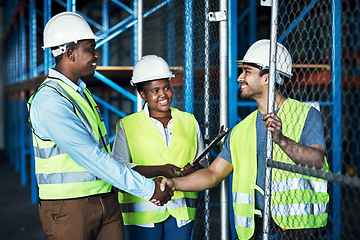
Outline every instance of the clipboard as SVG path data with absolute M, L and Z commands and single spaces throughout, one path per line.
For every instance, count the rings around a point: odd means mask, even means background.
M 223 138 L 227 135 L 232 128 L 228 129 L 229 130 L 224 130 L 224 125 L 222 125 L 219 130 L 219 132 L 215 139 L 211 142 L 201 154 L 197 156 L 195 160 L 194 159 L 193 164 L 200 161 L 203 157 L 205 157 L 207 153 L 209 153 L 212 148 Z

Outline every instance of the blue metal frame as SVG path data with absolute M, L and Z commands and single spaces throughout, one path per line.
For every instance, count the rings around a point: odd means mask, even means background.
M 37 12 L 35 0 L 29 0 L 29 50 L 26 54 L 27 45 L 25 33 L 25 16 L 19 14 L 18 24 L 12 27 L 13 32 L 7 39 L 7 46 L 4 51 L 7 60 L 4 70 L 6 75 L 5 86 L 13 84 L 26 79 L 36 77 L 40 72 L 46 74 L 53 61 L 49 48 L 44 51 L 44 62 L 38 65 L 37 46 L 37 33 L 43 29 L 37 29 L 37 14 L 44 18 L 44 26 L 51 16 L 52 0 L 43 0 L 43 13 Z M 8 147 L 11 161 L 15 166 L 15 170 L 21 174 L 21 185 L 26 185 L 27 174 L 26 163 L 27 155 L 31 155 L 31 199 L 33 203 L 37 202 L 37 187 L 34 172 L 35 166 L 32 145 L 28 146 L 26 140 L 30 135 L 26 128 L 26 103 L 23 97 L 27 94 L 23 92 L 11 94 L 5 103 L 7 111 L 6 119 L 8 136 L 6 143 Z M 248 17 L 253 25 L 249 26 L 249 45 L 257 40 L 256 17 L 256 1 L 248 1 L 250 7 L 241 13 L 237 13 L 238 0 L 228 0 L 229 48 L 229 126 L 232 127 L 241 120 L 237 114 L 238 107 L 256 107 L 256 102 L 239 101 L 237 96 L 239 85 L 236 80 L 238 72 L 237 66 L 234 62 L 238 59 L 238 54 L 240 46 L 238 36 L 244 30 L 240 28 L 238 33 L 238 24 L 242 22 L 244 18 Z M 333 106 L 333 149 L 332 156 L 333 160 L 332 171 L 336 173 L 342 173 L 342 144 L 341 117 L 342 110 L 341 101 L 341 0 L 332 0 L 332 28 L 333 32 L 332 47 L 332 80 L 333 94 L 331 102 L 320 102 L 320 106 Z M 109 41 L 133 26 L 136 34 L 136 11 L 117 0 L 108 0 L 131 15 L 113 26 L 109 27 L 109 2 L 104 0 L 101 25 L 84 16 L 87 21 L 100 31 L 96 34 L 105 39 L 97 42 L 97 48 L 102 47 L 102 54 L 103 66 L 110 66 L 109 49 Z M 193 77 L 194 73 L 193 64 L 193 44 L 192 40 L 193 30 L 193 0 L 185 0 L 185 13 L 184 49 L 185 53 L 184 96 L 185 111 L 193 113 L 194 109 Z M 332 239 L 341 239 L 341 199 L 332 198 Z M 176 65 L 172 44 L 174 44 L 174 21 L 173 16 L 169 16 L 168 27 L 168 58 L 170 66 Z M 97 71 L 94 76 L 135 103 L 137 100 L 135 95 L 127 91 Z M 279 42 L 283 42 L 288 35 L 319 1 L 312 0 L 307 7 L 279 38 Z M 127 115 L 95 95 L 94 96 L 95 100 L 104 107 L 103 113 L 105 121 L 109 122 L 110 111 L 117 113 L 121 118 Z M 20 1 L 7 1 L 4 16 L 4 23 L 10 25 L 13 11 L 14 12 Z M 166 5 L 170 9 L 174 9 L 174 2 L 170 0 L 165 0 L 142 15 L 144 19 Z M 67 0 L 65 4 L 58 0 L 67 11 L 76 12 L 76 0 Z M 333 184 L 332 196 L 341 196 L 341 185 Z M 133 47 L 134 58 L 133 65 L 137 61 L 135 40 Z M 29 58 L 29 68 L 27 73 L 27 53 Z M 114 135 L 109 140 L 113 141 Z
M 36 28 L 37 24 L 36 5 L 35 0 L 31 0 L 29 3 L 29 72 L 30 78 L 36 77 L 37 75 L 37 41 L 36 43 L 37 35 L 37 30 Z
M 44 2 L 44 12 L 43 16 L 44 28 L 45 28 L 47 22 L 50 20 L 51 16 L 51 2 L 50 0 L 46 1 L 46 0 Z M 48 48 L 44 50 L 44 73 L 45 75 L 48 71 L 51 63 L 51 52 L 49 48 Z
M 333 140 L 333 162 L 332 171 L 337 174 L 342 174 L 342 133 L 341 118 L 342 114 L 341 97 L 341 25 L 341 0 L 332 0 L 332 63 L 331 61 L 332 68 L 331 79 L 332 77 L 333 101 L 333 113 L 332 117 L 333 126 L 332 130 Z M 337 183 L 332 183 L 332 196 L 335 196 L 332 198 L 332 229 L 333 239 L 341 239 L 341 197 L 337 197 L 341 195 L 341 185 Z
M 194 100 L 194 94 L 193 90 L 194 86 L 193 77 L 194 76 L 193 69 L 193 0 L 185 0 L 185 10 L 184 14 L 185 16 L 184 23 L 185 21 L 184 38 L 184 99 L 185 105 L 184 110 L 187 112 L 192 113 L 194 112 L 194 108 L 193 104 Z
M 167 32 L 168 36 L 167 45 L 168 46 L 167 51 L 168 62 L 169 66 L 175 66 L 175 25 L 174 8 L 174 0 L 173 2 L 172 0 L 168 2 L 168 10 L 171 14 L 168 15 L 167 24 Z
M 235 1 L 229 0 L 228 5 L 229 6 L 228 13 L 228 30 L 229 28 L 228 36 L 229 40 L 228 42 L 229 46 L 228 61 L 228 73 L 229 81 L 228 85 L 229 87 L 228 92 L 229 106 L 229 128 L 234 127 L 238 122 L 238 104 L 237 106 L 238 98 L 238 91 L 239 85 L 237 82 L 237 78 L 238 70 L 237 65 L 235 62 L 238 58 L 238 49 L 237 45 L 238 31 L 237 15 L 238 17 L 237 3 L 239 2 Z M 237 235 L 234 222 L 233 206 L 232 201 L 232 185 L 233 173 L 229 177 L 229 209 L 230 227 L 232 239 L 235 239 Z
M 109 30 L 109 5 L 108 1 L 103 1 L 102 6 L 102 32 L 107 32 L 105 31 Z M 109 44 L 107 41 L 102 47 L 102 65 L 105 66 L 109 66 L 109 59 L 110 61 L 109 52 Z M 107 37 L 107 33 L 103 36 L 106 38 Z
M 342 162 L 341 158 L 342 148 L 341 142 L 342 142 L 341 118 L 340 117 L 342 112 L 341 105 L 341 0 L 332 0 L 332 71 L 331 75 L 332 81 L 333 94 L 331 102 L 319 102 L 320 106 L 333 106 L 333 130 L 332 134 L 333 138 L 333 149 L 332 156 L 333 160 L 332 171 L 338 174 L 342 174 Z M 243 101 L 239 101 L 237 97 L 237 92 L 239 85 L 235 82 L 235 77 L 238 69 L 231 65 L 236 58 L 234 56 L 238 51 L 237 24 L 241 23 L 244 18 L 249 14 L 251 24 L 256 22 L 256 1 L 249 1 L 249 8 L 236 20 L 237 1 L 233 1 L 229 0 L 229 51 L 229 126 L 231 127 L 241 120 L 237 113 L 237 107 L 252 107 L 256 108 L 256 102 Z M 341 239 L 341 198 L 332 198 L 332 203 L 331 207 L 332 217 L 330 220 L 332 223 L 332 239 Z M 289 34 L 319 1 L 313 0 L 287 29 L 281 35 L 278 41 L 283 42 Z M 256 24 L 254 24 L 249 27 L 249 45 L 256 41 Z M 332 196 L 341 196 L 341 185 L 333 182 L 332 187 Z
M 239 51 L 239 41 L 238 36 L 244 31 L 242 27 L 240 27 L 240 32 L 238 32 L 238 27 L 247 16 L 250 22 L 255 24 L 249 25 L 249 33 L 248 40 L 250 45 L 257 40 L 257 33 L 256 18 L 257 12 L 256 5 L 256 1 L 249 1 L 249 6 L 244 12 L 240 13 L 237 12 L 237 5 L 239 1 L 235 1 L 229 0 L 229 6 L 232 6 L 228 9 L 229 15 L 229 57 L 229 97 L 229 127 L 233 127 L 241 120 L 238 114 L 238 106 L 254 107 L 257 105 L 253 101 L 243 100 L 238 99 L 238 91 L 240 87 L 240 83 L 237 83 L 238 68 L 235 61 L 242 57 L 237 55 Z

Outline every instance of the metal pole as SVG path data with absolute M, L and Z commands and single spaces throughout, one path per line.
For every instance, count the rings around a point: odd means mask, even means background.
M 220 79 L 220 126 L 224 125 L 226 129 L 228 126 L 228 61 L 228 28 L 227 19 L 220 21 L 219 25 L 220 43 L 219 59 Z M 221 239 L 225 240 L 230 238 L 230 233 L 229 229 L 228 200 L 228 177 L 221 182 L 220 187 L 220 203 L 221 225 Z M 220 12 L 227 13 L 227 0 L 220 0 Z
M 228 86 L 229 102 L 228 100 L 229 108 L 229 127 L 232 127 L 236 125 L 238 120 L 238 105 L 237 107 L 238 97 L 239 84 L 237 81 L 238 68 L 235 62 L 239 56 L 237 55 L 238 49 L 238 30 L 237 17 L 238 13 L 237 10 L 237 6 L 238 2 L 234 1 L 228 0 L 228 27 L 229 31 L 228 32 L 229 36 L 228 37 L 229 41 L 228 46 L 229 46 L 228 53 L 229 54 L 228 61 L 228 74 L 229 72 L 228 81 Z M 229 180 L 229 216 L 230 226 L 232 239 L 236 238 L 236 231 L 234 221 L 234 214 L 232 200 L 232 192 L 230 189 L 232 189 L 232 181 L 233 175 L 230 175 Z
M 16 21 L 14 29 L 14 37 L 15 39 L 13 44 L 14 44 L 15 53 L 15 58 L 14 73 L 14 77 L 15 83 L 19 81 L 20 71 L 19 72 L 20 60 L 20 53 L 21 51 L 20 46 L 21 44 L 19 38 L 19 24 L 17 20 Z
M 269 59 L 270 63 L 269 76 L 268 101 L 267 112 L 270 113 L 274 111 L 275 93 L 275 73 L 276 67 L 277 33 L 277 24 L 278 0 L 273 0 L 271 8 L 271 22 L 270 45 L 270 52 Z M 272 167 L 266 167 L 265 180 L 264 208 L 263 221 L 263 239 L 268 240 L 269 238 L 270 207 L 271 179 L 271 175 Z M 272 133 L 269 131 L 267 131 L 266 154 L 266 161 L 272 160 L 273 144 Z
M 138 28 L 136 29 L 138 30 L 137 35 L 137 42 L 138 40 L 137 47 L 137 60 L 138 60 L 142 57 L 143 53 L 143 2 L 142 0 L 138 0 L 137 9 Z M 141 111 L 142 109 L 143 101 L 139 93 L 137 93 L 137 111 Z
M 20 25 L 20 51 L 21 49 L 20 55 L 21 59 L 20 70 L 20 81 L 24 81 L 26 78 L 26 58 L 27 60 L 26 51 L 26 40 L 25 21 L 25 7 L 23 2 L 21 2 L 20 5 L 20 17 L 19 21 Z
M 19 141 L 20 149 L 20 179 L 22 187 L 27 185 L 27 172 L 26 151 L 26 133 L 25 129 L 27 120 L 26 119 L 26 113 L 25 115 L 26 110 L 25 95 L 25 91 L 21 89 L 19 99 L 19 128 L 20 137 Z
M 210 137 L 210 100 L 210 96 L 209 67 L 210 62 L 209 56 L 210 58 L 209 43 L 209 21 L 207 17 L 205 17 L 204 23 L 205 34 L 204 39 L 204 68 L 205 75 L 204 76 L 204 139 L 209 141 Z M 205 196 L 204 207 L 205 211 L 204 218 L 205 225 L 204 232 L 205 239 L 208 240 L 210 239 L 209 231 L 210 229 L 210 214 L 209 207 L 210 201 L 209 190 L 205 190 Z M 204 0 L 205 5 L 204 9 L 205 13 L 204 15 L 206 16 L 209 11 L 209 0 Z
M 31 202 L 33 203 L 37 203 L 38 201 L 38 186 L 36 181 L 35 168 L 35 161 L 33 144 L 32 131 L 31 127 L 30 129 L 29 127 L 30 139 L 30 157 L 31 161 L 30 165 L 31 173 Z M 29 94 L 30 96 L 33 92 L 33 90 L 30 90 Z
M 44 29 L 46 25 L 46 24 L 49 20 L 51 16 L 51 0 L 44 0 L 44 17 L 43 15 L 44 23 Z M 48 73 L 51 63 L 51 55 L 50 48 L 48 48 L 44 50 L 44 74 Z
M 184 22 L 185 20 L 184 39 L 184 59 L 184 94 L 185 112 L 193 113 L 194 109 L 193 105 L 194 101 L 193 90 L 194 83 L 193 82 L 193 29 L 193 0 L 185 0 L 185 15 Z
M 254 1 L 249 1 L 249 8 L 250 12 L 249 13 L 249 17 L 250 23 L 252 23 L 250 27 L 249 28 L 249 45 L 253 44 L 257 39 L 257 10 L 256 1 L 252 0 Z
M 232 127 L 236 125 L 238 120 L 238 109 L 237 105 L 238 99 L 238 93 L 239 85 L 237 82 L 237 78 L 238 70 L 236 62 L 238 55 L 237 56 L 238 48 L 238 32 L 237 27 L 238 29 L 237 18 L 237 1 L 233 1 L 229 0 L 229 4 L 230 4 L 228 13 L 229 35 L 229 51 L 228 49 L 229 56 L 228 60 L 229 72 L 229 126 Z
M 76 12 L 76 0 L 67 0 L 67 11 L 72 12 Z
M 332 131 L 334 148 L 333 146 L 333 157 L 333 172 L 337 174 L 342 174 L 342 131 L 341 118 L 342 114 L 341 103 L 341 0 L 332 0 L 332 58 L 331 67 L 332 71 L 331 76 L 332 74 L 333 106 L 333 116 L 332 114 L 333 127 Z M 332 217 L 333 221 L 332 225 L 333 235 L 333 239 L 341 239 L 341 197 L 332 197 L 332 205 L 333 213 Z M 341 185 L 337 183 L 333 183 L 333 187 L 332 191 L 334 196 L 341 196 Z
M 37 62 L 37 54 L 36 31 L 37 22 L 36 15 L 36 7 L 35 0 L 31 0 L 29 3 L 29 46 L 29 62 L 30 74 L 30 78 L 37 76 L 37 68 L 36 70 Z
M 107 31 L 109 28 L 109 5 L 108 0 L 103 0 L 102 5 L 102 32 L 107 32 Z M 107 42 L 103 44 L 102 49 L 102 62 L 103 66 L 109 66 L 109 42 Z M 105 33 L 104 38 L 106 38 L 108 34 L 106 34 Z
M 167 30 L 168 39 L 167 44 L 167 48 L 168 62 L 169 66 L 175 66 L 175 48 L 176 50 L 175 43 L 175 29 L 176 31 L 175 24 L 175 16 L 174 5 L 174 1 L 170 0 L 167 5 L 167 10 L 169 13 L 167 17 L 168 17 Z

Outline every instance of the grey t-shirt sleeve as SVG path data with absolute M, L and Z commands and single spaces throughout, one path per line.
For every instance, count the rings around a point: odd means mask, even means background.
M 324 128 L 322 118 L 320 113 L 316 108 L 312 107 L 311 107 L 308 113 L 300 139 L 299 143 L 303 145 L 308 146 L 315 144 L 319 144 L 325 147 L 326 147 L 325 143 L 324 134 Z M 231 130 L 228 135 L 223 148 L 221 152 L 220 152 L 218 156 L 231 163 L 232 163 L 230 148 L 230 138 L 232 130 Z
M 321 114 L 316 108 L 312 107 L 311 107 L 308 113 L 304 126 L 300 139 L 299 143 L 303 145 L 308 146 L 315 144 L 318 144 L 323 146 L 326 148 L 324 136 L 324 128 L 322 119 Z
M 230 138 L 232 131 L 232 129 L 227 136 L 225 143 L 222 150 L 221 151 L 218 156 L 219 157 L 220 157 L 229 162 L 232 163 L 230 148 Z

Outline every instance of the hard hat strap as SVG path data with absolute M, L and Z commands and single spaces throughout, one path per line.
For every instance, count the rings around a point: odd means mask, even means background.
M 53 56 L 56 57 L 64 53 L 65 53 L 66 49 L 66 46 L 69 44 L 65 44 L 61 46 L 60 46 L 57 48 L 53 50 L 52 51 Z

